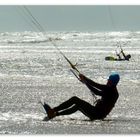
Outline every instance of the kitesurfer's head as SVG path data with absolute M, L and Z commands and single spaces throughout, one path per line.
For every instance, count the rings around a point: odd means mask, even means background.
M 118 73 L 113 73 L 109 76 L 108 83 L 110 83 L 112 85 L 116 86 L 118 83 L 120 79 L 120 77 Z
M 129 55 L 128 53 L 127 58 L 130 59 L 131 57 L 130 53 Z

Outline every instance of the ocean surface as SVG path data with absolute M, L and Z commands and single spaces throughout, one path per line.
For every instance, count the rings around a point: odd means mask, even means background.
M 0 134 L 28 135 L 29 134 L 140 134 L 140 32 L 46 32 L 45 35 L 35 32 L 7 32 L 3 33 L 0 33 Z M 69 64 L 67 62 L 52 43 L 49 38 L 51 38 L 55 44 L 77 67 L 83 74 L 97 82 L 105 84 L 109 75 L 113 71 L 117 71 L 120 75 L 121 79 L 118 85 L 119 98 L 114 108 L 104 121 L 97 120 L 92 122 L 80 112 L 67 116 L 61 116 L 49 121 L 43 121 L 43 119 L 46 115 L 44 110 L 38 102 L 41 100 L 45 101 L 53 107 L 54 107 L 73 96 L 77 96 L 93 104 L 95 100 L 86 86 L 78 81 L 75 76 L 71 73 Z M 119 46 L 120 44 L 126 54 L 131 54 L 131 57 L 130 61 L 105 61 L 105 56 L 112 56 L 116 57 L 115 50 L 119 51 Z

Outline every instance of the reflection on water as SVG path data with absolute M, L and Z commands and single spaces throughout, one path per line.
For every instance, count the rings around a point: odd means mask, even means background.
M 69 65 L 52 44 L 46 41 L 40 41 L 40 36 L 33 41 L 32 41 L 34 34 L 33 32 L 26 34 L 27 38 L 23 41 L 21 39 L 21 34 L 4 34 L 0 40 L 1 45 L 0 49 L 0 120 L 1 124 L 0 129 L 0 134 L 65 134 L 69 133 L 93 134 L 98 133 L 102 134 L 107 133 L 140 133 L 140 109 L 139 111 L 140 106 L 139 102 L 140 94 L 139 95 L 140 87 L 140 54 L 139 41 L 134 39 L 139 35 L 139 31 L 134 34 L 130 32 L 114 33 L 60 33 L 60 39 L 56 41 L 59 47 L 74 64 L 78 63 L 77 68 L 83 73 L 94 80 L 101 83 L 105 83 L 111 71 L 116 71 L 120 73 L 121 79 L 118 88 L 120 95 L 118 102 L 113 110 L 105 120 L 101 121 L 97 120 L 92 122 L 82 114 L 78 112 L 72 115 L 60 117 L 54 119 L 46 122 L 42 121 L 45 116 L 45 112 L 38 102 L 42 98 L 53 107 L 75 95 L 92 103 L 94 99 L 88 89 L 75 78 L 69 69 Z M 105 56 L 111 55 L 115 56 L 115 52 L 116 47 L 115 45 L 118 41 L 122 42 L 126 40 L 130 42 L 125 46 L 123 46 L 124 50 L 132 55 L 132 59 L 130 61 L 120 62 L 106 61 L 104 60 Z M 58 33 L 53 35 L 57 38 Z M 9 44 L 8 39 L 13 43 Z M 127 36 L 131 36 L 132 40 Z

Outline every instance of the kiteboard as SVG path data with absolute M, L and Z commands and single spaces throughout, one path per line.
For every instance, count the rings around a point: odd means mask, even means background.
M 105 60 L 110 61 L 116 61 L 116 59 L 115 58 L 111 56 L 107 56 L 106 58 L 105 56 Z

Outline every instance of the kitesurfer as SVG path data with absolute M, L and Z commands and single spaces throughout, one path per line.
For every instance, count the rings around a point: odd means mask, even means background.
M 121 48 L 121 52 L 119 53 L 116 52 L 116 54 L 118 58 L 113 58 L 115 57 L 109 56 L 105 57 L 105 60 L 116 61 L 126 61 L 124 60 L 128 61 L 130 61 L 128 60 L 132 57 L 131 56 L 129 53 L 127 56 Z M 122 54 L 123 58 L 121 56 Z
M 121 55 L 116 53 L 116 56 L 117 54 L 118 58 L 115 59 L 117 60 L 121 60 L 119 61 L 124 60 L 130 61 L 128 60 L 132 57 L 131 56 L 129 53 L 127 56 L 121 48 L 121 53 L 123 57 L 122 59 L 121 56 Z
M 107 81 L 107 84 L 101 84 L 97 83 L 83 75 L 84 74 L 79 74 L 79 79 L 96 95 L 100 96 L 101 98 L 102 99 L 98 99 L 95 105 L 91 105 L 91 104 L 81 99 L 76 96 L 74 96 L 68 100 L 59 105 L 59 106 L 52 108 L 45 103 L 43 105 L 48 115 L 48 118 L 51 119 L 57 116 L 65 115 L 69 115 L 76 112 L 76 111 L 80 111 L 91 120 L 102 119 L 104 119 L 111 111 L 115 105 L 116 102 L 119 96 L 118 92 L 117 87 L 116 87 L 120 79 L 120 77 L 118 73 L 112 73 L 109 77 Z

